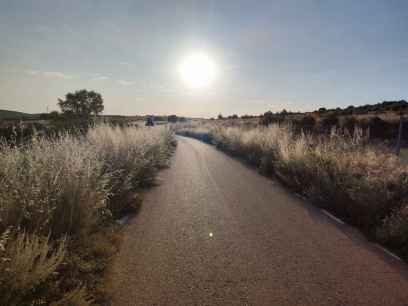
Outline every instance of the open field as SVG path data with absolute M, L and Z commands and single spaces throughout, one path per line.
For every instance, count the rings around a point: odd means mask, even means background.
M 130 212 L 135 211 L 140 203 L 139 190 L 152 184 L 158 169 L 166 166 L 175 144 L 171 130 L 166 127 L 144 128 L 122 128 L 103 125 L 89 129 L 85 135 L 75 136 L 66 133 L 57 137 L 47 138 L 34 138 L 29 142 L 20 146 L 10 146 L 6 143 L 0 144 L 0 293 L 0 305 L 90 305 L 94 303 L 101 306 L 104 289 L 101 279 L 109 258 L 116 252 L 119 238 L 114 220 Z
M 178 131 L 180 135 L 190 136 L 215 145 L 216 147 L 253 165 L 266 175 L 273 175 L 296 192 L 308 197 L 311 201 L 343 218 L 348 222 L 361 228 L 370 238 L 378 241 L 398 252 L 402 256 L 408 259 L 408 221 L 407 204 L 408 185 L 407 180 L 408 166 L 392 153 L 388 147 L 368 143 L 364 130 L 356 129 L 353 134 L 340 134 L 333 130 L 330 136 L 319 136 L 302 133 L 294 133 L 290 126 L 274 124 L 268 127 L 249 128 L 244 126 L 225 127 L 214 122 L 193 124 L 184 127 L 180 126 Z

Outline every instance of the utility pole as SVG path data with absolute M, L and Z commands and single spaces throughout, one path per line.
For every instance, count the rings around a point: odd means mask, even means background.
M 399 128 L 397 141 L 396 148 L 396 155 L 398 156 L 400 155 L 401 143 L 402 134 L 403 124 L 403 114 L 401 111 L 400 116 Z

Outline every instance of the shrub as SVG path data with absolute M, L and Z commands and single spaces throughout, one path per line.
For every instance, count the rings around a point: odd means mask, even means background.
M 1 255 L 0 268 L 0 290 L 2 293 L 0 297 L 1 305 L 21 305 L 40 298 L 41 294 L 41 286 L 45 283 L 47 279 L 51 278 L 56 271 L 57 267 L 62 263 L 65 253 L 65 242 L 63 241 L 56 246 L 52 247 L 48 238 L 42 238 L 35 234 L 22 233 L 17 234 L 15 241 L 8 241 Z
M 377 235 L 381 242 L 391 246 L 395 249 L 401 250 L 401 252 L 406 258 L 408 255 L 408 210 L 406 205 L 400 209 L 396 209 L 392 214 L 388 216 L 383 220 L 383 224 L 378 228 Z
M 269 112 L 266 112 L 261 116 L 259 120 L 259 124 L 262 125 L 267 126 L 273 122 L 275 118 L 274 119 L 274 115 L 271 111 L 267 111 Z
M 87 306 L 92 305 L 92 299 L 89 298 L 87 294 L 86 288 L 83 286 L 79 286 L 65 294 L 64 295 L 59 301 L 53 302 L 49 305 L 54 306 Z
M 392 139 L 397 137 L 398 131 L 398 123 L 394 123 L 385 121 L 378 117 L 374 117 L 369 120 L 367 124 L 370 130 L 370 137 L 374 138 L 383 139 Z
M 109 178 L 109 185 L 110 193 L 108 205 L 111 212 L 117 217 L 123 212 L 130 209 L 129 200 L 134 202 L 133 198 L 129 198 L 138 188 L 147 186 L 152 184 L 155 175 L 158 169 L 166 165 L 171 152 L 172 142 L 172 132 L 168 129 L 158 127 L 153 129 L 123 129 L 119 127 L 110 128 L 112 127 L 101 126 L 93 129 L 88 132 L 87 138 L 90 143 L 97 151 L 98 159 L 102 161 L 103 165 L 102 174 Z
M 323 117 L 322 118 L 319 123 L 320 128 L 322 132 L 326 132 L 332 130 L 330 129 L 339 125 L 339 120 L 337 115 L 333 113 L 331 114 L 329 114 Z
M 100 173 L 103 165 L 98 159 L 95 150 L 82 140 L 74 138 L 67 134 L 57 139 L 34 139 L 31 144 L 24 146 L 11 148 L 4 146 L 0 149 L 0 231 L 11 226 L 24 229 L 30 232 L 37 232 L 46 235 L 50 232 L 55 239 L 66 234 L 77 235 L 89 229 L 95 222 L 97 212 L 105 207 L 105 201 L 108 194 L 106 178 Z
M 212 144 L 213 141 L 213 137 L 211 133 L 206 129 L 199 129 L 201 128 L 193 129 L 186 129 L 182 128 L 177 130 L 177 134 L 186 136 L 198 139 L 206 143 Z
M 0 297 L 0 305 L 38 305 L 42 304 L 65 305 L 87 305 L 91 303 L 87 285 L 96 282 L 97 275 L 106 265 L 106 259 L 114 253 L 116 249 L 110 235 L 103 229 L 113 227 L 113 217 L 119 217 L 135 203 L 135 195 L 139 189 L 152 183 L 158 169 L 167 165 L 173 148 L 175 144 L 172 130 L 163 127 L 147 128 L 116 128 L 104 125 L 90 128 L 86 134 L 65 134 L 48 138 L 34 138 L 24 145 L 12 146 L 0 141 L 0 291 L 8 293 Z M 133 201 L 121 202 L 122 198 Z
M 354 129 L 359 125 L 357 120 L 356 117 L 352 116 L 348 116 L 343 119 L 342 126 L 343 128 L 349 131 L 354 132 Z

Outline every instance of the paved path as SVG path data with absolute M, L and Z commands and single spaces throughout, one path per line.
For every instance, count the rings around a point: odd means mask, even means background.
M 210 146 L 191 139 L 180 137 L 178 146 L 171 168 L 160 172 L 161 183 L 146 194 L 140 213 L 127 226 L 121 250 L 115 261 L 111 277 L 114 295 L 114 306 L 135 305 L 274 305 L 279 306 L 292 305 L 348 305 L 352 306 L 363 305 L 408 305 L 408 280 L 406 267 L 369 243 L 351 227 L 338 224 L 315 208 L 292 195 L 278 184 Z

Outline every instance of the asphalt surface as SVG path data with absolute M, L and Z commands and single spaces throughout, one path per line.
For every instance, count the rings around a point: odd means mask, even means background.
M 279 306 L 290 305 L 368 305 L 408 305 L 408 275 L 406 265 L 383 252 L 368 241 L 354 229 L 346 225 L 338 224 L 319 210 L 287 191 L 276 182 L 260 175 L 240 162 L 197 140 L 179 137 L 178 146 L 171 167 L 160 173 L 160 184 L 147 193 L 140 212 L 126 227 L 124 240 L 120 252 L 116 258 L 111 273 L 113 305 L 275 305 Z

